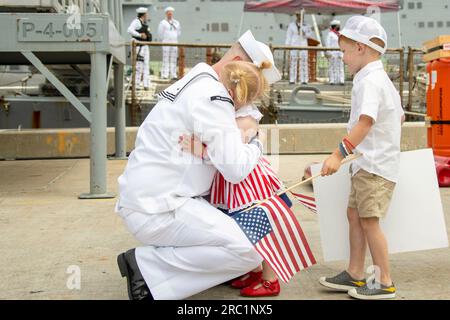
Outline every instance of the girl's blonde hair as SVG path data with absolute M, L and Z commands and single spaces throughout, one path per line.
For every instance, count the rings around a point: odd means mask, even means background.
M 272 63 L 269 61 L 264 61 L 259 65 L 250 62 L 238 61 L 234 61 L 225 65 L 221 73 L 222 80 L 227 88 L 233 91 L 235 103 L 239 105 L 245 105 L 250 103 L 261 96 L 265 95 L 269 87 L 266 78 L 263 76 L 262 71 L 271 67 Z

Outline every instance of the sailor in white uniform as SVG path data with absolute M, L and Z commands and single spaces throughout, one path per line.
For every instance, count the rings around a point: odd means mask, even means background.
M 138 45 L 136 48 L 136 66 L 135 81 L 136 87 L 141 87 L 143 83 L 143 85 L 146 90 L 150 87 L 150 73 L 149 69 L 150 53 L 148 45 Z M 137 14 L 137 18 L 134 19 L 126 31 L 135 39 L 141 41 L 152 41 L 152 37 L 149 31 L 147 23 L 148 17 L 148 9 L 144 7 L 139 7 L 141 8 L 136 9 Z
M 288 26 L 285 45 L 290 46 L 308 46 L 308 38 L 313 38 L 313 34 L 312 29 L 310 26 L 303 22 L 302 15 L 301 13 L 296 13 L 296 21 L 291 22 Z M 308 50 L 291 50 L 290 53 L 290 73 L 289 71 L 290 78 L 289 82 L 292 84 L 297 82 L 298 75 L 297 73 L 299 68 L 299 79 L 302 84 L 306 84 L 309 82 L 308 59 Z M 297 65 L 300 63 L 300 66 Z
M 327 55 L 329 59 L 329 81 L 332 85 L 336 84 L 343 85 L 345 78 L 344 69 L 343 54 L 340 50 L 338 51 L 328 51 Z M 339 41 L 340 21 L 334 19 L 330 24 L 330 30 L 327 36 L 326 42 L 326 46 L 330 48 L 339 48 Z
M 173 18 L 174 8 L 172 7 L 167 7 L 165 10 L 166 18 L 161 21 L 158 28 L 158 32 L 159 38 L 161 42 L 170 43 L 177 43 L 179 37 L 181 33 L 181 26 L 179 22 Z M 161 78 L 165 79 L 169 78 L 176 79 L 177 77 L 177 69 L 178 47 L 174 46 L 163 46 L 163 57 L 161 74 Z
M 126 168 L 118 180 L 120 196 L 115 209 L 123 219 L 129 230 L 144 246 L 118 255 L 118 263 L 122 276 L 127 277 L 129 299 L 183 299 L 241 275 L 253 269 L 261 262 L 261 258 L 234 220 L 212 206 L 202 197 L 208 195 L 215 173 L 219 170 L 227 181 L 237 183 L 245 178 L 254 168 L 262 152 L 261 142 L 255 139 L 248 144 L 243 144 L 235 119 L 235 110 L 230 96 L 225 88 L 217 79 L 224 65 L 237 59 L 259 63 L 265 60 L 274 61 L 270 48 L 266 45 L 255 40 L 251 32 L 247 31 L 219 62 L 212 66 L 202 63 L 195 66 L 186 76 L 158 94 L 159 100 L 138 130 L 135 147 L 130 155 Z M 205 161 L 186 153 L 182 153 L 178 144 L 179 136 L 186 133 L 198 135 L 207 146 L 209 160 Z M 262 72 L 270 83 L 278 81 L 281 77 L 278 71 L 274 66 Z

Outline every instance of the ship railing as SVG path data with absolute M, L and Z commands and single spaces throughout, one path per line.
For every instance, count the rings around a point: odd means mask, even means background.
M 404 74 L 407 79 L 407 98 L 405 104 L 405 108 L 410 114 L 409 119 L 413 119 L 418 118 L 413 113 L 415 112 L 426 113 L 426 95 L 428 80 L 426 69 L 426 64 L 423 60 L 424 50 L 415 48 L 408 47 L 406 51 L 406 66 L 407 72 Z
M 326 54 L 340 49 L 336 48 L 288 46 L 280 45 L 270 45 L 276 64 L 282 75 L 282 81 L 271 86 L 268 101 L 261 101 L 269 110 L 268 114 L 276 114 L 275 110 L 271 110 L 277 105 L 291 103 L 292 86 L 288 86 L 289 78 L 289 72 L 292 61 L 290 57 L 292 51 L 304 50 L 308 51 L 308 58 L 309 78 L 308 87 L 320 87 L 321 93 L 316 95 L 321 101 L 350 108 L 352 81 L 352 76 L 345 66 L 345 85 L 338 87 L 329 87 L 329 59 Z M 131 47 L 130 61 L 131 65 L 129 72 L 131 84 L 131 103 L 132 107 L 137 105 L 135 80 L 136 64 L 136 54 L 139 49 L 139 45 L 150 45 L 150 71 L 154 80 L 159 81 L 162 65 L 162 47 L 167 46 L 174 46 L 178 48 L 178 61 L 177 66 L 178 78 L 182 77 L 188 70 L 200 62 L 205 62 L 211 65 L 218 61 L 231 46 L 230 44 L 178 43 L 142 42 L 133 40 L 127 44 Z M 422 68 L 416 63 L 422 53 L 421 49 L 388 48 L 382 59 L 385 69 L 399 92 L 404 106 L 407 111 L 414 111 L 421 107 L 416 103 L 419 96 L 417 89 L 418 78 L 422 77 Z M 268 119 L 270 123 L 275 119 Z

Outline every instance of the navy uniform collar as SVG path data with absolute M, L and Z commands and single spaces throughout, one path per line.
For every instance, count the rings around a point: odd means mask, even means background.
M 179 95 L 186 87 L 197 79 L 203 77 L 207 76 L 217 81 L 219 77 L 217 73 L 215 72 L 213 68 L 205 63 L 199 63 L 187 74 L 184 77 L 173 84 L 165 90 L 157 94 L 157 97 L 166 99 L 172 102 L 174 102 Z

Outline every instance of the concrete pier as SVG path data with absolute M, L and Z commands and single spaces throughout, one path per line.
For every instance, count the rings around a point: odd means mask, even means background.
M 89 187 L 89 159 L 0 161 L 0 256 L 0 299 L 127 299 L 126 281 L 120 277 L 116 264 L 117 253 L 139 245 L 128 232 L 120 218 L 114 212 L 115 199 L 80 200 L 76 197 Z M 398 299 L 450 299 L 450 248 L 435 250 L 391 255 L 392 272 L 398 291 Z M 345 262 L 323 263 L 317 215 L 297 203 L 294 210 L 310 243 L 318 262 L 315 266 L 297 274 L 288 285 L 282 284 L 282 292 L 278 299 L 348 299 L 347 295 L 327 292 L 317 281 L 320 276 L 336 274 L 346 267 Z M 280 155 L 279 160 L 279 175 L 288 186 L 301 178 L 305 166 L 310 162 L 323 160 L 325 155 Z M 239 299 L 238 292 L 222 284 L 191 299 Z M 117 193 L 117 178 L 123 171 L 126 160 L 107 161 L 107 189 Z M 440 189 L 447 225 L 447 231 L 450 236 L 450 189 Z M 73 280 L 76 275 L 80 276 L 79 289 Z M 312 189 L 307 186 L 302 191 L 311 195 Z

